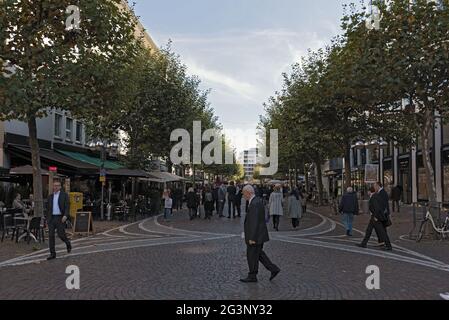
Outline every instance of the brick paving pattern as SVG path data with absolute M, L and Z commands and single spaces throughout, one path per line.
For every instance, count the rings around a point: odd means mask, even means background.
M 282 271 L 273 282 L 268 281 L 269 273 L 261 265 L 258 284 L 243 284 L 238 280 L 247 273 L 245 246 L 241 238 L 243 218 L 230 219 L 214 216 L 211 221 L 197 219 L 190 221 L 186 212 L 176 212 L 170 222 L 165 222 L 162 217 L 151 218 L 75 241 L 72 254 L 66 255 L 63 246 L 59 246 L 58 259 L 50 262 L 44 261 L 48 253 L 45 249 L 23 257 L 0 260 L 0 299 L 171 299 L 184 300 L 195 299 L 234 300 L 285 299 L 289 300 L 308 299 L 382 299 L 390 300 L 409 299 L 441 299 L 440 293 L 449 291 L 449 273 L 448 241 L 429 241 L 421 243 L 400 239 L 410 228 L 407 210 L 394 218 L 395 224 L 390 231 L 395 251 L 384 252 L 372 246 L 368 249 L 361 249 L 354 245 L 361 240 L 362 233 L 354 232 L 354 238 L 346 238 L 338 216 L 331 215 L 328 208 L 310 208 L 301 223 L 301 230 L 293 230 L 289 220 L 283 217 L 279 233 L 269 228 L 272 240 L 266 246 L 266 251 L 270 258 L 281 267 Z M 81 289 L 69 291 L 65 288 L 66 268 L 69 264 L 79 266 L 81 275 Z M 364 284 L 368 276 L 365 272 L 368 265 L 379 265 L 381 274 L 381 290 L 368 290 Z M 367 222 L 367 216 L 356 217 L 355 228 L 363 232 Z

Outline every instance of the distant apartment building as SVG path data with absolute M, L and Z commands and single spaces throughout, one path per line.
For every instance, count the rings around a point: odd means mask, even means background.
M 251 148 L 240 153 L 238 161 L 243 165 L 245 176 L 245 180 L 249 180 L 253 179 L 254 174 L 256 165 L 257 165 L 257 157 L 258 149 L 256 148 Z

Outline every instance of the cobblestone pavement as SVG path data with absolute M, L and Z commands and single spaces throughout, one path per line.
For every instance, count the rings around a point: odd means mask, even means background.
M 344 231 L 338 217 L 330 215 L 326 208 L 311 208 L 301 222 L 301 230 L 292 230 L 289 220 L 283 217 L 280 232 L 270 232 L 272 240 L 265 247 L 270 258 L 283 270 L 273 282 L 268 281 L 270 274 L 261 265 L 258 284 L 243 284 L 238 280 L 247 273 L 245 246 L 241 238 L 243 218 L 230 219 L 214 216 L 212 220 L 196 219 L 191 222 L 185 212 L 176 212 L 170 221 L 163 221 L 162 217 L 151 218 L 103 232 L 91 237 L 74 240 L 72 253 L 68 255 L 62 246 L 58 245 L 58 260 L 46 262 L 47 250 L 42 250 L 20 257 L 0 262 L 0 299 L 218 299 L 240 300 L 248 299 L 442 299 L 441 293 L 449 292 L 449 262 L 446 243 L 432 243 L 432 251 L 427 247 L 431 242 L 417 248 L 415 243 L 398 238 L 402 230 L 391 231 L 394 242 L 394 252 L 384 252 L 376 248 L 374 238 L 368 250 L 359 248 L 353 245 L 361 240 L 367 216 L 357 217 L 354 238 L 343 237 Z M 65 284 L 67 276 L 65 268 L 71 264 L 80 268 L 81 290 L 67 290 Z M 365 285 L 368 275 L 365 271 L 370 264 L 380 267 L 380 290 L 368 290 Z M 445 254 L 434 254 L 445 250 Z

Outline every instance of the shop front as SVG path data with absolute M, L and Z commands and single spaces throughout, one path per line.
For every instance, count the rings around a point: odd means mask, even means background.
M 449 205 L 449 147 L 447 147 L 448 149 L 447 150 L 443 150 L 442 155 L 442 161 L 443 187 L 443 201 L 445 205 Z
M 398 185 L 402 187 L 403 191 L 402 196 L 402 202 L 407 204 L 411 204 L 412 202 L 412 192 L 411 165 L 410 156 L 408 155 L 403 157 L 399 157 L 398 162 L 399 173 L 398 176 L 399 181 Z
M 383 162 L 383 181 L 384 189 L 388 192 L 386 193 L 391 194 L 391 190 L 393 186 L 394 182 L 394 177 L 393 166 L 392 164 L 393 162 L 391 158 L 389 159 L 385 159 Z

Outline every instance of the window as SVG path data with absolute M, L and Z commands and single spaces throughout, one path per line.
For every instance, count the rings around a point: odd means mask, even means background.
M 426 201 L 430 200 L 428 199 L 427 182 L 426 173 L 425 168 L 419 168 L 418 171 L 418 200 Z
M 443 129 L 443 144 L 447 145 L 448 143 L 449 145 L 449 124 L 444 124 Z
M 81 122 L 76 122 L 76 142 L 81 143 L 82 141 L 83 131 L 83 127 Z
M 54 135 L 57 137 L 62 137 L 61 133 L 62 119 L 62 115 L 58 114 L 55 114 L 54 131 Z
M 67 118 L 66 121 L 66 140 L 68 141 L 72 141 L 72 134 L 73 124 L 73 120 L 69 118 Z

